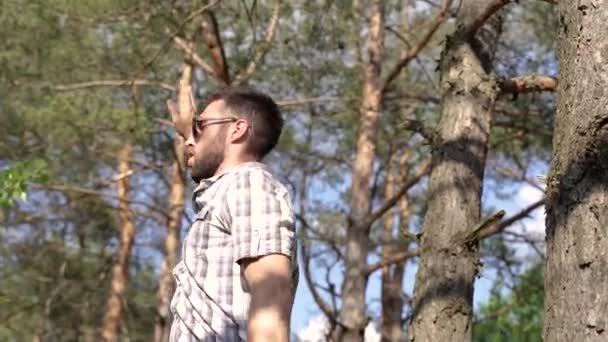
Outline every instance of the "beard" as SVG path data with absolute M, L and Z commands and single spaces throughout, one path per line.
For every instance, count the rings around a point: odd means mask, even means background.
M 197 158 L 195 154 L 191 171 L 191 179 L 198 184 L 201 180 L 209 178 L 215 175 L 216 172 L 223 161 L 225 148 L 224 144 L 226 136 L 226 130 L 222 129 L 218 135 L 208 147 L 208 151 L 200 158 Z

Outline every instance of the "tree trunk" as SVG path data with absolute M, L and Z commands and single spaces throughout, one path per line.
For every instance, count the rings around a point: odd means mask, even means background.
M 230 85 L 231 81 L 229 73 L 228 66 L 225 56 L 225 52 L 220 37 L 217 21 L 213 12 L 211 11 L 207 11 L 202 15 L 201 22 L 202 40 L 209 50 L 213 64 L 213 69 L 218 78 L 226 85 Z
M 474 22 L 486 0 L 470 0 L 463 3 L 459 14 L 456 33 L 448 38 L 440 62 L 442 101 L 441 117 L 437 127 L 438 138 L 433 147 L 433 165 L 428 188 L 428 207 L 424 222 L 419 267 L 416 277 L 412 319 L 409 332 L 410 341 L 422 342 L 433 341 L 470 341 L 472 337 L 473 287 L 479 257 L 477 244 L 465 245 L 457 241 L 480 221 L 482 184 L 490 130 L 491 112 L 497 93 L 496 81 L 492 75 L 490 61 L 500 30 L 501 19 L 496 17 L 486 24 L 485 32 L 480 32 L 475 36 L 469 33 L 468 23 Z
M 107 301 L 105 317 L 102 329 L 102 334 L 104 341 L 117 341 L 122 318 L 123 298 L 127 283 L 128 275 L 129 259 L 131 252 L 134 239 L 134 221 L 133 214 L 129 207 L 130 195 L 129 177 L 128 175 L 131 170 L 130 163 L 133 153 L 133 147 L 131 143 L 126 143 L 119 151 L 117 156 L 119 173 L 117 183 L 117 190 L 119 201 L 120 237 L 120 244 L 118 254 L 112 269 L 112 276 L 110 293 Z
M 374 0 L 371 8 L 367 47 L 369 59 L 366 63 L 364 73 L 363 98 L 360 117 L 360 123 L 353 174 L 351 196 L 351 213 L 347 236 L 344 282 L 342 288 L 342 305 L 339 317 L 340 326 L 336 330 L 335 340 L 362 341 L 365 328 L 368 322 L 365 312 L 365 293 L 368 279 L 366 272 L 369 238 L 369 227 L 365 224 L 370 208 L 370 183 L 375 156 L 376 134 L 382 95 L 380 73 L 381 75 L 381 64 L 384 52 L 384 32 L 383 3 L 379 0 Z
M 608 1 L 559 1 L 558 14 L 560 19 L 559 40 L 559 58 L 560 62 L 558 106 L 554 134 L 552 163 L 546 191 L 546 231 L 547 253 L 545 277 L 545 311 L 544 340 L 553 342 L 568 341 L 608 341 L 608 112 L 608 42 L 605 37 L 608 27 Z
M 185 147 L 183 138 L 176 134 L 174 141 L 175 160 L 173 161 L 169 203 L 169 218 L 167 224 L 167 234 L 165 240 L 165 244 L 164 257 L 161 266 L 161 271 L 159 284 L 157 310 L 157 318 L 155 323 L 154 340 L 156 342 L 168 341 L 171 322 L 170 311 L 170 303 L 174 290 L 174 283 L 172 271 L 177 262 L 177 254 L 180 243 L 180 234 L 182 218 L 184 210 L 184 204 L 186 188 L 184 152 L 185 154 Z M 193 67 L 190 63 L 184 63 L 182 70 L 182 75 L 180 81 L 180 89 L 178 102 L 180 110 L 191 111 L 192 103 L 190 99 Z
M 399 342 L 404 341 L 404 336 L 402 320 L 401 316 L 404 303 L 402 289 L 403 279 L 405 268 L 405 262 L 401 262 L 393 265 L 388 265 L 382 268 L 382 293 L 381 297 L 382 303 L 382 342 Z M 384 241 L 388 244 L 383 247 L 382 258 L 387 259 L 401 250 L 401 246 L 396 244 L 399 239 L 395 237 L 394 220 L 395 214 L 392 210 L 385 216 L 384 223 Z M 402 198 L 399 204 L 399 221 L 398 223 L 400 227 L 407 227 L 409 220 L 407 195 Z M 395 194 L 395 185 L 394 172 L 392 172 L 392 163 L 387 168 L 387 178 L 385 190 L 385 199 L 389 199 Z M 407 161 L 409 154 L 404 152 L 401 159 L 399 172 L 401 181 L 407 179 L 408 175 Z

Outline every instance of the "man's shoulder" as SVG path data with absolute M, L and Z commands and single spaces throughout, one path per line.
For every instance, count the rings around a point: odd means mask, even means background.
M 228 188 L 252 188 L 282 192 L 288 192 L 285 182 L 271 171 L 264 163 L 248 163 L 237 168 L 226 178 Z

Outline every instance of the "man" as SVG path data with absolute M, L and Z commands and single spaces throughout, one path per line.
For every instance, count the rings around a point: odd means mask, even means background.
M 294 233 L 294 217 L 288 191 L 259 161 L 275 147 L 283 126 L 283 120 L 276 104 L 270 97 L 250 89 L 227 88 L 211 95 L 203 112 L 192 119 L 192 113 L 180 112 L 171 100 L 168 104 L 177 132 L 186 139 L 187 166 L 191 168 L 192 179 L 198 184 L 192 196 L 197 217 L 184 238 L 182 249 L 182 259 L 174 269 L 176 289 L 171 305 L 173 320 L 170 335 L 170 341 L 288 341 L 290 316 L 297 279 Z

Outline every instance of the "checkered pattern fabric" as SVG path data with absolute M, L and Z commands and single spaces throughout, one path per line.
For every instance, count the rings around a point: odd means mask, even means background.
M 248 258 L 278 253 L 290 256 L 292 261 L 292 279 L 297 283 L 297 268 L 294 233 L 294 215 L 288 190 L 260 163 L 244 163 L 221 175 L 201 181 L 193 196 L 196 217 L 184 240 L 182 248 L 182 259 L 173 271 L 177 287 L 170 306 L 174 318 L 169 339 L 174 342 L 191 341 L 246 341 L 246 327 L 250 298 L 249 292 L 238 261 Z

